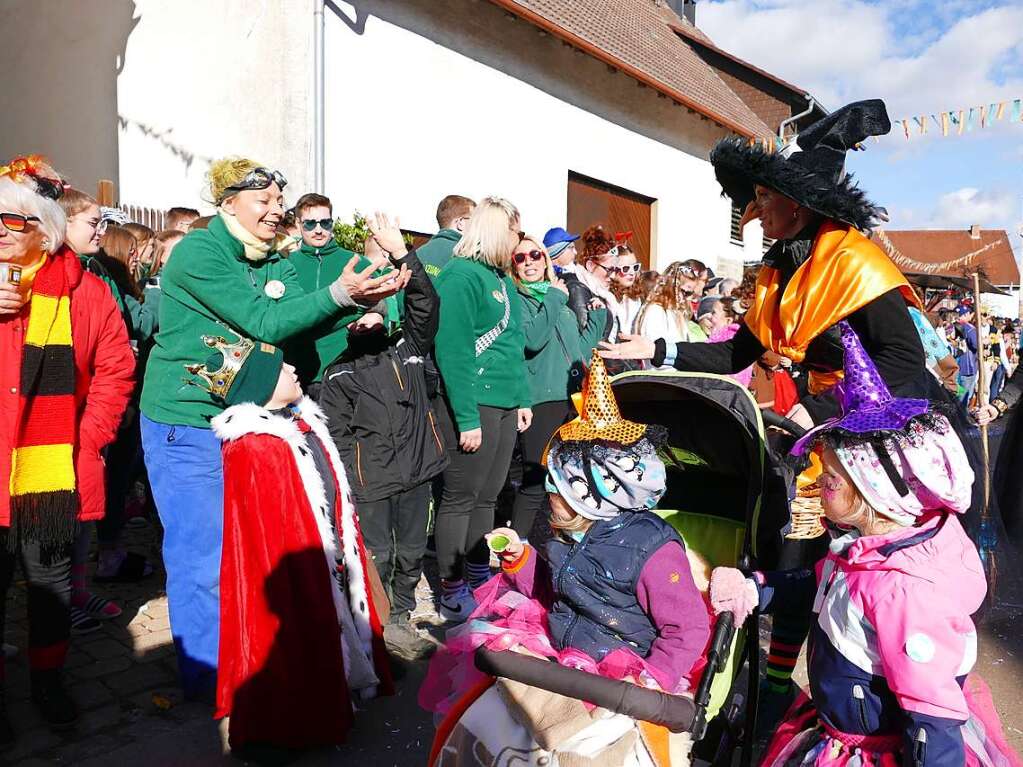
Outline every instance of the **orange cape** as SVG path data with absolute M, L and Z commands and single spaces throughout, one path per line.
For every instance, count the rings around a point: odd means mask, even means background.
M 802 362 L 810 342 L 827 329 L 890 290 L 898 287 L 909 304 L 920 307 L 919 300 L 902 274 L 881 249 L 855 229 L 829 221 L 818 230 L 810 256 L 796 271 L 783 291 L 780 290 L 780 271 L 771 267 L 762 267 L 756 283 L 754 304 L 745 316 L 745 322 L 764 347 L 796 362 Z M 823 391 L 841 379 L 841 371 L 824 372 L 810 371 L 809 390 L 814 394 Z

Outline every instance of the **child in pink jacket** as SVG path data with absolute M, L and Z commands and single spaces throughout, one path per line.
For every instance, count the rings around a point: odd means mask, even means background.
M 843 415 L 808 433 L 794 448 L 798 452 L 813 444 L 822 451 L 821 500 L 832 538 L 828 556 L 813 570 L 752 574 L 751 578 L 729 567 L 713 571 L 710 596 L 716 612 L 732 610 L 741 618 L 757 603 L 763 610 L 812 601 L 816 620 L 810 634 L 808 660 L 809 693 L 796 701 L 765 752 L 762 765 L 887 766 L 1019 765 L 1019 760 L 1006 744 L 984 683 L 969 674 L 977 658 L 977 632 L 971 619 L 986 595 L 986 581 L 979 554 L 956 517 L 969 507 L 973 477 L 963 446 L 945 416 L 930 411 L 927 400 L 893 399 L 850 327 L 843 323 L 846 365 Z

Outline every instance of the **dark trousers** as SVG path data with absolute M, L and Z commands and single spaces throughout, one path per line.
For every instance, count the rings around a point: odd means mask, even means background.
M 416 487 L 382 500 L 358 502 L 358 514 L 365 544 L 373 558 L 391 602 L 392 621 L 405 620 L 416 605 L 415 592 L 422 570 L 422 561 L 426 547 L 431 483 L 426 482 Z
M 13 582 L 17 562 L 20 561 L 28 584 L 29 649 L 28 654 L 30 667 L 36 670 L 55 669 L 63 667 L 70 634 L 71 542 L 57 549 L 45 549 L 37 542 L 22 541 L 13 552 L 8 549 L 9 528 L 0 528 L 0 637 L 4 634 L 7 591 Z M 3 660 L 0 654 L 0 672 L 3 668 Z
M 515 498 L 512 516 L 512 527 L 521 538 L 528 538 L 537 514 L 544 506 L 546 496 L 545 485 L 546 471 L 541 462 L 546 447 L 555 431 L 568 420 L 574 409 L 569 401 L 538 404 L 532 408 L 533 418 L 530 428 L 518 436 L 522 465 L 522 480 Z
M 119 430 L 115 440 L 106 451 L 106 505 L 104 518 L 97 522 L 97 539 L 102 544 L 115 545 L 119 542 L 125 521 L 125 509 L 128 496 L 134 482 L 144 471 L 138 411 L 134 411 L 134 417 Z
M 517 410 L 479 406 L 483 442 L 476 453 L 464 453 L 458 446 L 458 437 L 449 408 L 440 408 L 439 417 L 443 439 L 449 447 L 450 464 L 444 473 L 444 487 L 440 506 L 437 515 L 435 532 L 439 574 L 444 580 L 457 580 L 463 577 L 462 566 L 465 559 L 475 564 L 489 563 L 489 554 L 483 536 L 493 528 L 495 500 L 505 483 L 517 432 Z

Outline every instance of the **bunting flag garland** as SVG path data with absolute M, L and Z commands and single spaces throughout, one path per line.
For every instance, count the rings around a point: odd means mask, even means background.
M 902 269 L 913 272 L 931 274 L 948 271 L 957 271 L 971 265 L 982 254 L 1004 243 L 1003 239 L 996 240 L 980 248 L 955 259 L 943 262 L 931 263 L 918 261 L 908 257 L 901 253 L 890 240 L 884 230 L 880 228 L 875 228 L 874 233 L 891 260 Z
M 988 129 L 995 123 L 1007 118 L 1009 123 L 1023 123 L 1023 97 L 953 110 L 939 112 L 935 114 L 912 116 L 892 121 L 892 125 L 897 129 L 901 128 L 901 133 L 907 141 L 914 135 L 925 135 L 928 131 L 928 123 L 932 121 L 943 137 L 948 137 L 954 129 L 956 136 L 972 132 L 976 129 Z M 773 136 L 768 138 L 753 138 L 749 140 L 750 146 L 759 145 L 769 153 L 782 152 L 787 142 L 783 137 Z M 878 141 L 876 135 L 873 140 Z

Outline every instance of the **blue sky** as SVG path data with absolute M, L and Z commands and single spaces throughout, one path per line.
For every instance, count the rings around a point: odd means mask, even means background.
M 892 120 L 1023 97 L 1023 0 L 962 0 L 944 3 L 916 0 L 705 0 L 697 4 L 697 23 L 719 46 L 812 92 L 829 110 L 862 98 L 883 97 Z M 972 223 L 1008 230 L 1018 260 L 1022 251 L 1019 230 L 1023 224 L 1023 122 L 1009 123 L 1007 117 L 989 128 L 943 138 L 932 122 L 926 135 L 905 139 L 900 125 L 877 143 L 869 141 L 865 152 L 850 153 L 848 168 L 877 202 L 887 207 L 892 218 L 888 228 L 966 228 Z

